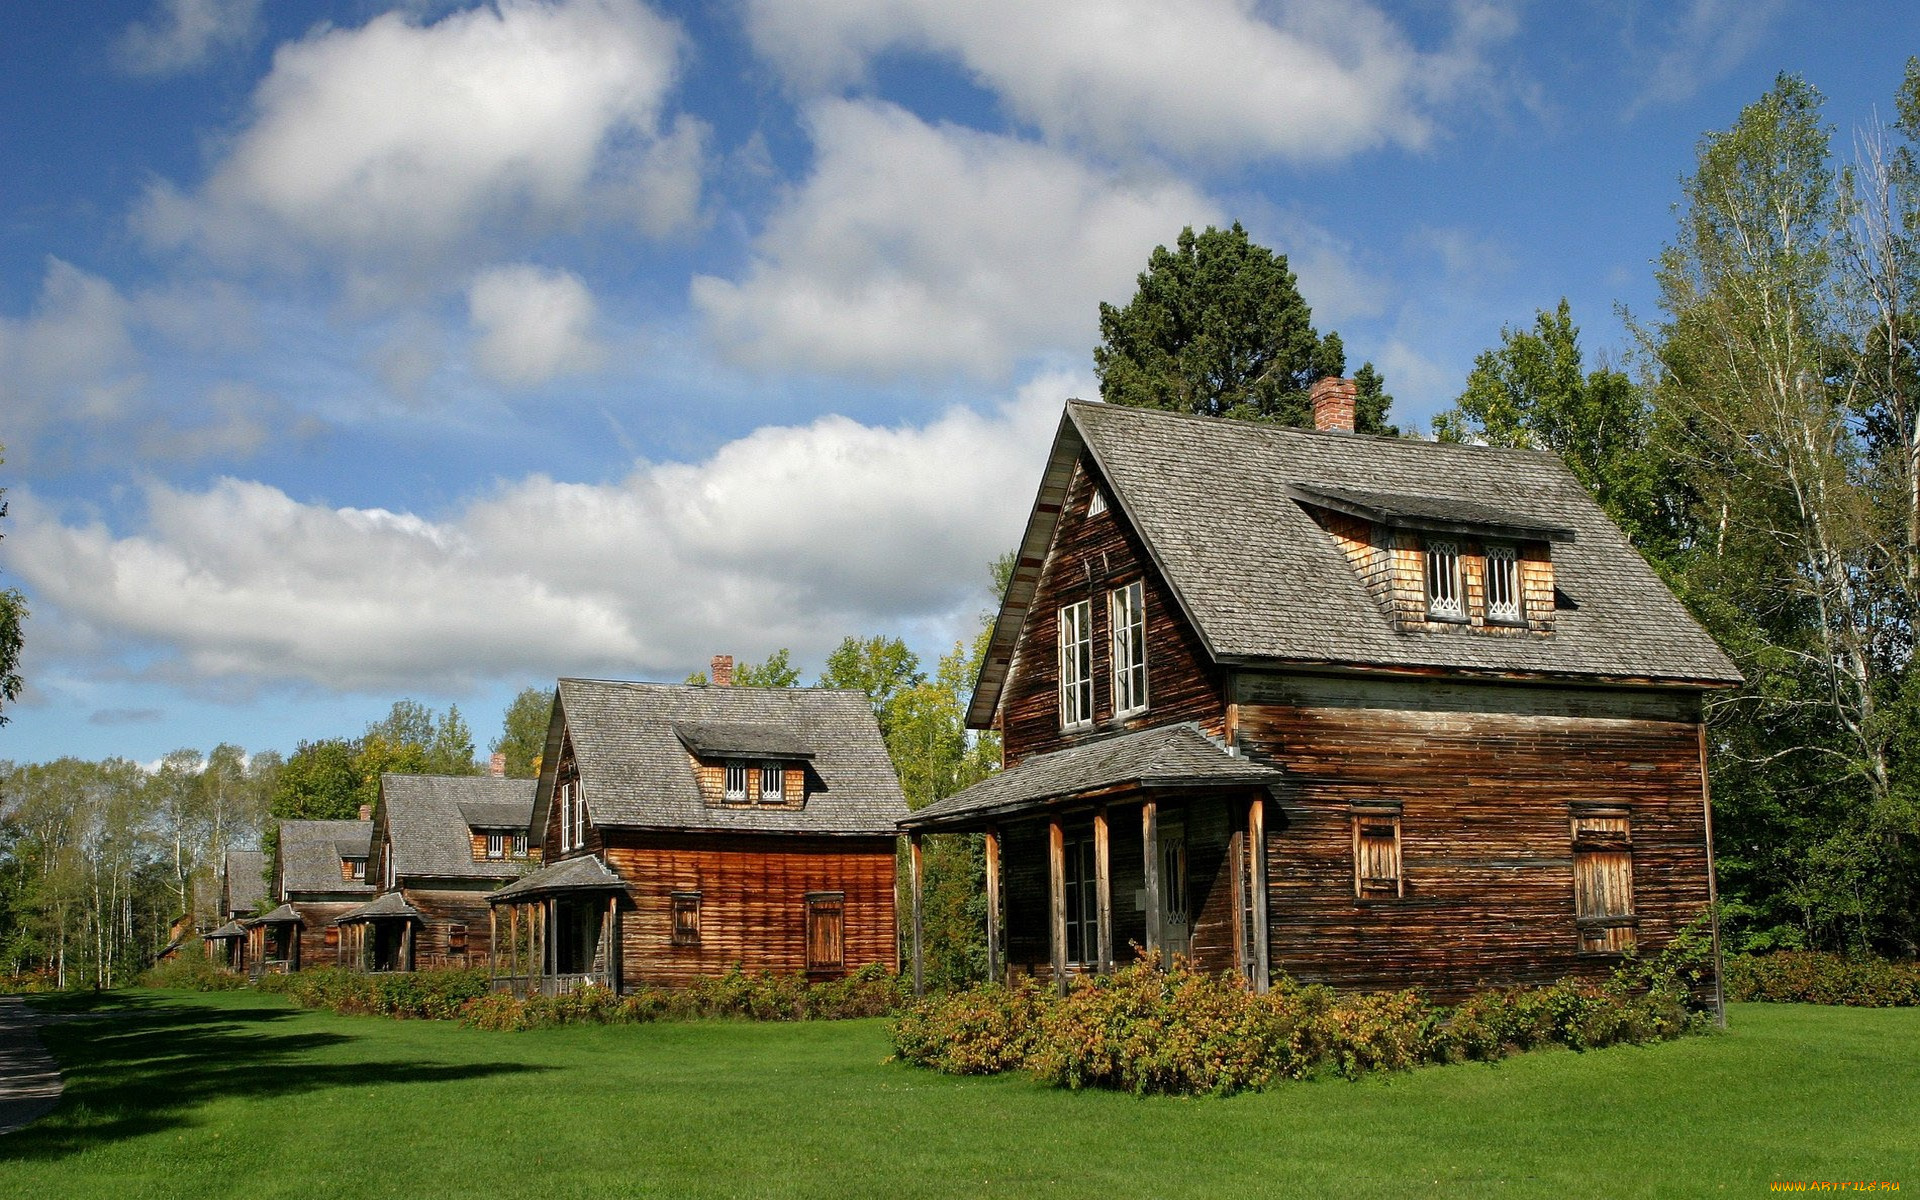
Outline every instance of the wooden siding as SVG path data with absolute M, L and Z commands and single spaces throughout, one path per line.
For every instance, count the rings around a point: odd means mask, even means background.
M 365 902 L 364 899 L 344 902 L 312 902 L 295 899 L 292 903 L 301 916 L 303 922 L 299 929 L 299 968 L 304 970 L 322 966 L 338 966 L 339 962 L 337 944 L 329 944 L 327 931 L 337 929 L 331 922 Z
M 1618 963 L 1618 955 L 1584 953 L 1576 920 L 1572 816 L 1582 806 L 1605 805 L 1631 814 L 1632 902 L 1640 948 L 1655 953 L 1708 904 L 1708 871 L 1696 695 L 1245 675 L 1235 682 L 1239 744 L 1252 756 L 1283 766 L 1290 774 L 1268 832 L 1270 941 L 1273 971 L 1345 988 L 1422 987 L 1444 998 L 1486 986 L 1546 982 L 1567 975 L 1601 978 Z M 1354 807 L 1382 801 L 1400 804 L 1401 896 L 1354 896 Z
M 538 852 L 544 861 L 556 862 L 583 854 L 597 854 L 605 847 L 597 824 L 591 818 L 592 794 L 587 795 L 589 814 L 587 833 L 584 844 L 563 852 L 561 848 L 560 802 L 564 786 L 569 782 L 579 783 L 579 773 L 569 733 L 563 731 L 562 744 L 543 834 L 543 844 Z
M 607 864 L 626 881 L 629 904 L 620 914 L 622 978 L 625 984 L 685 985 L 700 977 L 721 975 L 737 964 L 750 971 L 800 972 L 808 967 L 808 895 L 843 894 L 842 943 L 846 973 L 873 961 L 898 968 L 895 907 L 895 842 L 886 838 L 837 839 L 766 835 L 649 834 L 616 832 L 605 850 Z M 673 935 L 673 896 L 700 893 L 699 945 L 675 945 Z
M 504 834 L 508 836 L 525 836 L 521 829 L 510 832 L 500 830 L 470 830 L 472 860 L 477 862 L 494 861 L 516 861 L 531 862 L 537 865 L 541 857 L 541 849 L 529 845 L 525 854 L 520 855 L 508 854 L 502 859 L 489 859 L 487 852 L 489 836 L 493 834 Z
M 414 969 L 423 970 L 487 966 L 490 944 L 488 895 L 494 885 L 490 880 L 486 885 L 466 888 L 404 886 L 401 890 L 406 901 L 421 913 L 423 920 L 415 929 Z M 458 926 L 464 926 L 466 948 L 464 953 L 458 949 L 456 935 Z
M 1385 613 L 1402 629 L 1415 630 L 1452 622 L 1429 622 L 1427 616 L 1424 535 L 1416 531 L 1385 527 L 1349 514 L 1307 505 L 1307 511 L 1340 549 L 1360 580 Z M 1514 546 L 1523 624 L 1488 622 L 1485 617 L 1486 541 L 1459 535 L 1433 535 L 1438 540 L 1451 541 L 1458 549 L 1468 626 L 1496 636 L 1520 636 L 1552 632 L 1555 611 L 1554 576 L 1549 543 L 1539 541 L 1495 542 Z
M 1024 758 L 1121 731 L 1194 720 L 1215 736 L 1225 736 L 1224 682 L 1138 538 L 1116 506 L 1089 518 L 1086 511 L 1096 484 L 1085 461 L 1070 486 L 1059 525 L 1042 570 L 1038 588 L 1019 637 L 1000 713 L 1005 765 L 1012 766 Z M 1146 623 L 1148 708 L 1124 718 L 1113 717 L 1109 592 L 1136 579 L 1142 581 Z M 1060 606 L 1082 600 L 1091 601 L 1094 717 L 1092 724 L 1064 732 L 1059 721 L 1057 630 Z
M 799 809 L 805 807 L 807 770 L 803 765 L 781 764 L 783 805 L 768 805 L 759 803 L 757 796 L 745 802 L 729 802 L 725 795 L 725 760 L 704 761 L 689 752 L 688 760 L 704 803 L 712 807 L 745 808 Z M 763 759 L 742 759 L 750 768 L 750 796 L 758 787 L 757 773 Z

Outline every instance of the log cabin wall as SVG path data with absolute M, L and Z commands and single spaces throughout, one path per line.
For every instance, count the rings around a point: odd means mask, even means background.
M 313 902 L 294 899 L 292 903 L 302 918 L 299 934 L 299 965 L 302 970 L 318 967 L 339 965 L 338 939 L 340 927 L 332 924 L 337 918 L 366 902 L 364 897 L 342 902 Z
M 626 985 L 684 986 L 699 978 L 722 975 L 737 964 L 749 971 L 802 972 L 807 970 L 807 898 L 810 893 L 843 893 L 843 969 L 825 974 L 849 973 L 870 962 L 897 969 L 896 848 L 893 838 L 811 838 L 786 835 L 690 834 L 615 832 L 604 853 L 608 866 L 626 880 L 629 904 L 620 915 L 622 979 Z M 699 893 L 698 944 L 675 944 L 673 904 L 675 894 Z
M 486 966 L 490 947 L 488 895 L 500 881 L 488 880 L 461 887 L 450 881 L 436 881 L 431 887 L 410 885 L 401 888 L 405 900 L 422 914 L 423 920 L 415 929 L 414 966 L 418 971 Z
M 1225 736 L 1224 677 L 1211 660 L 1137 536 L 1110 498 L 1105 513 L 1087 514 L 1097 485 L 1090 460 L 1083 459 L 1068 490 L 1058 527 L 1016 647 L 1013 666 L 1000 705 L 1004 763 L 1011 767 L 1024 758 L 1123 731 L 1194 720 L 1215 737 Z M 1148 709 L 1121 720 L 1113 717 L 1109 591 L 1137 579 L 1142 581 L 1146 623 Z M 1059 708 L 1058 617 L 1060 606 L 1080 600 L 1091 601 L 1094 719 L 1090 725 L 1070 732 L 1061 730 Z
M 1445 1000 L 1487 986 L 1547 982 L 1570 975 L 1599 979 L 1618 965 L 1619 955 L 1582 953 L 1575 918 L 1572 818 L 1577 805 L 1615 805 L 1630 812 L 1634 934 L 1642 953 L 1656 953 L 1709 903 L 1698 693 L 1649 689 L 1546 688 L 1429 681 L 1377 681 L 1291 675 L 1241 675 L 1234 684 L 1239 742 L 1248 755 L 1283 766 L 1291 775 L 1268 826 L 1270 946 L 1273 970 L 1304 982 L 1359 989 L 1420 987 Z M 1360 898 L 1355 895 L 1353 805 L 1398 804 L 1403 894 Z

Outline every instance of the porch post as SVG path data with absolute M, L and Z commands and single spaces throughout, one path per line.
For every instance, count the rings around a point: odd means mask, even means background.
M 1156 801 L 1147 801 L 1142 808 L 1143 830 L 1143 856 L 1146 914 L 1147 958 L 1156 964 L 1160 964 L 1163 942 L 1160 868 L 1159 824 Z
M 497 968 L 497 909 L 489 903 L 489 985 L 490 991 L 498 975 Z
M 1270 988 L 1270 956 L 1271 934 L 1268 916 L 1269 889 L 1264 797 L 1256 796 L 1249 805 L 1248 824 L 1250 878 L 1247 885 L 1252 889 L 1250 900 L 1254 953 L 1252 982 L 1256 993 L 1264 993 Z
M 415 969 L 415 930 L 416 922 L 409 919 L 405 921 L 403 936 L 403 970 L 410 972 Z
M 990 982 L 1004 982 L 1002 940 L 1005 932 L 1001 929 L 1000 904 L 1001 877 L 1000 836 L 997 828 L 989 828 L 984 835 L 987 917 L 987 971 Z
M 909 833 L 909 864 L 912 935 L 911 944 L 911 961 L 914 995 L 924 995 L 923 932 L 923 884 L 922 839 L 920 832 Z
M 1110 835 L 1107 809 L 1103 806 L 1095 812 L 1094 823 L 1097 923 L 1097 971 L 1102 974 L 1110 974 L 1113 969 L 1113 923 L 1110 862 Z
M 1067 991 L 1067 945 L 1064 833 L 1060 819 L 1056 816 L 1049 820 L 1050 939 L 1052 967 L 1056 991 L 1063 996 Z
M 615 925 L 617 918 L 617 892 L 609 895 L 604 934 L 606 944 L 603 963 L 603 971 L 608 990 L 617 990 L 615 957 L 617 941 L 615 934 Z

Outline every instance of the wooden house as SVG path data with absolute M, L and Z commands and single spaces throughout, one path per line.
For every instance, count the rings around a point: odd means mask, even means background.
M 246 922 L 257 914 L 266 891 L 264 855 L 258 850 L 228 850 L 221 863 L 217 917 L 219 925 L 205 936 L 207 955 L 217 965 L 236 971 L 246 970 L 248 937 Z
M 250 973 L 294 971 L 311 966 L 340 964 L 338 917 L 368 901 L 375 893 L 367 874 L 372 825 L 368 806 L 363 806 L 359 820 L 280 820 L 270 892 L 265 902 L 277 906 L 248 923 L 247 962 Z
M 607 986 L 680 985 L 738 967 L 834 978 L 870 962 L 897 966 L 895 891 L 896 822 L 907 810 L 868 700 L 856 691 L 730 687 L 731 658 L 719 657 L 709 687 L 567 679 L 558 683 L 530 829 L 547 865 L 490 895 L 495 911 L 494 972 L 504 987 L 553 990 L 591 979 Z
M 537 868 L 539 853 L 528 844 L 535 781 L 489 777 L 384 774 L 378 798 L 373 808 L 369 870 L 378 890 L 377 898 L 338 917 L 343 965 L 371 972 L 463 967 L 485 963 L 491 950 L 489 892 Z
M 1352 380 L 1317 386 L 1315 431 L 1071 402 L 1060 423 L 969 711 L 969 724 L 1003 734 L 1003 771 L 903 821 L 917 862 L 919 836 L 940 830 L 986 833 L 991 967 L 1058 980 L 1146 956 L 1242 971 L 1260 988 L 1277 975 L 1347 988 L 1423 987 L 1436 996 L 1610 972 L 1630 945 L 1653 953 L 1708 909 L 1714 890 L 1702 707 L 1704 693 L 1739 681 L 1735 668 L 1558 460 L 1551 454 L 1354 435 Z

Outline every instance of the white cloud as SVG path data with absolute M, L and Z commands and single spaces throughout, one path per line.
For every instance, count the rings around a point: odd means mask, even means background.
M 1357 0 L 1300 0 L 1276 7 L 1249 0 L 1193 0 L 1174 6 L 1155 0 L 980 0 L 963 6 L 946 0 L 748 0 L 748 24 L 755 47 L 801 89 L 817 89 L 858 80 L 876 56 L 890 50 L 925 51 L 954 59 L 1020 117 L 1055 138 L 1081 139 L 1111 152 L 1128 153 L 1145 144 L 1179 157 L 1331 160 L 1385 144 L 1422 145 L 1432 133 L 1429 108 L 1475 72 L 1483 43 L 1510 35 L 1512 26 L 1495 4 L 1458 5 L 1448 46 L 1423 51 L 1381 11 Z
M 135 307 L 108 281 L 58 259 L 50 259 L 33 312 L 20 320 L 0 316 L 0 412 L 6 416 L 0 435 L 17 441 L 56 422 L 107 421 L 123 417 L 140 382 L 131 330 Z
M 481 371 L 500 383 L 522 387 L 537 386 L 562 373 L 593 369 L 601 361 L 602 351 L 593 336 L 596 308 L 593 296 L 582 280 L 570 272 L 522 264 L 491 268 L 477 276 L 468 291 L 469 320 L 478 338 L 473 352 Z
M 1218 208 L 1189 185 L 1161 176 L 1132 177 L 1104 170 L 1044 146 L 946 125 L 932 126 L 894 105 L 823 100 L 807 114 L 817 153 L 814 171 L 767 223 L 742 280 L 695 277 L 691 296 L 723 350 L 748 364 L 876 373 L 955 370 L 997 377 L 1022 355 L 1062 346 L 1082 354 L 1095 340 L 1099 300 L 1124 300 L 1153 246 L 1171 242 L 1183 225 L 1221 221 Z
M 420 25 L 389 12 L 354 30 L 324 26 L 276 51 L 272 70 L 253 94 L 251 115 L 197 195 L 159 184 L 135 219 L 158 244 L 192 243 L 231 253 L 282 253 L 285 243 L 352 252 L 367 260 L 428 257 L 487 229 L 568 226 L 616 210 L 652 233 L 683 225 L 697 205 L 703 126 L 683 120 L 661 135 L 661 108 L 676 75 L 683 38 L 678 27 L 633 0 L 504 0 Z
M 1702 86 L 1728 76 L 1771 32 L 1771 27 L 1786 7 L 1786 0 L 1689 0 L 1683 5 L 1651 7 L 1657 27 L 1650 32 L 1659 45 L 1647 56 L 1645 84 L 1623 114 L 1630 118 L 1653 106 L 1679 103 L 1693 97 Z
M 43 615 L 69 629 L 69 645 L 143 649 L 163 674 L 199 688 L 300 680 L 326 689 L 410 692 L 574 671 L 661 677 L 725 648 L 753 656 L 784 645 L 816 659 L 846 634 L 923 623 L 954 632 L 980 608 L 984 565 L 1017 539 L 1063 396 L 1092 387 L 1085 376 L 1037 378 L 995 413 L 956 408 L 921 427 L 880 428 L 830 416 L 799 427 L 764 428 L 695 463 L 640 464 L 625 480 L 598 486 L 532 476 L 441 517 L 303 503 L 266 484 L 226 479 L 201 492 L 149 485 L 145 529 L 122 537 L 98 523 L 62 524 L 21 493 L 17 528 L 0 547 Z
M 113 51 L 120 68 L 134 75 L 167 76 L 192 71 L 206 65 L 218 52 L 246 45 L 258 31 L 259 0 L 159 0 L 150 19 L 125 28 Z

